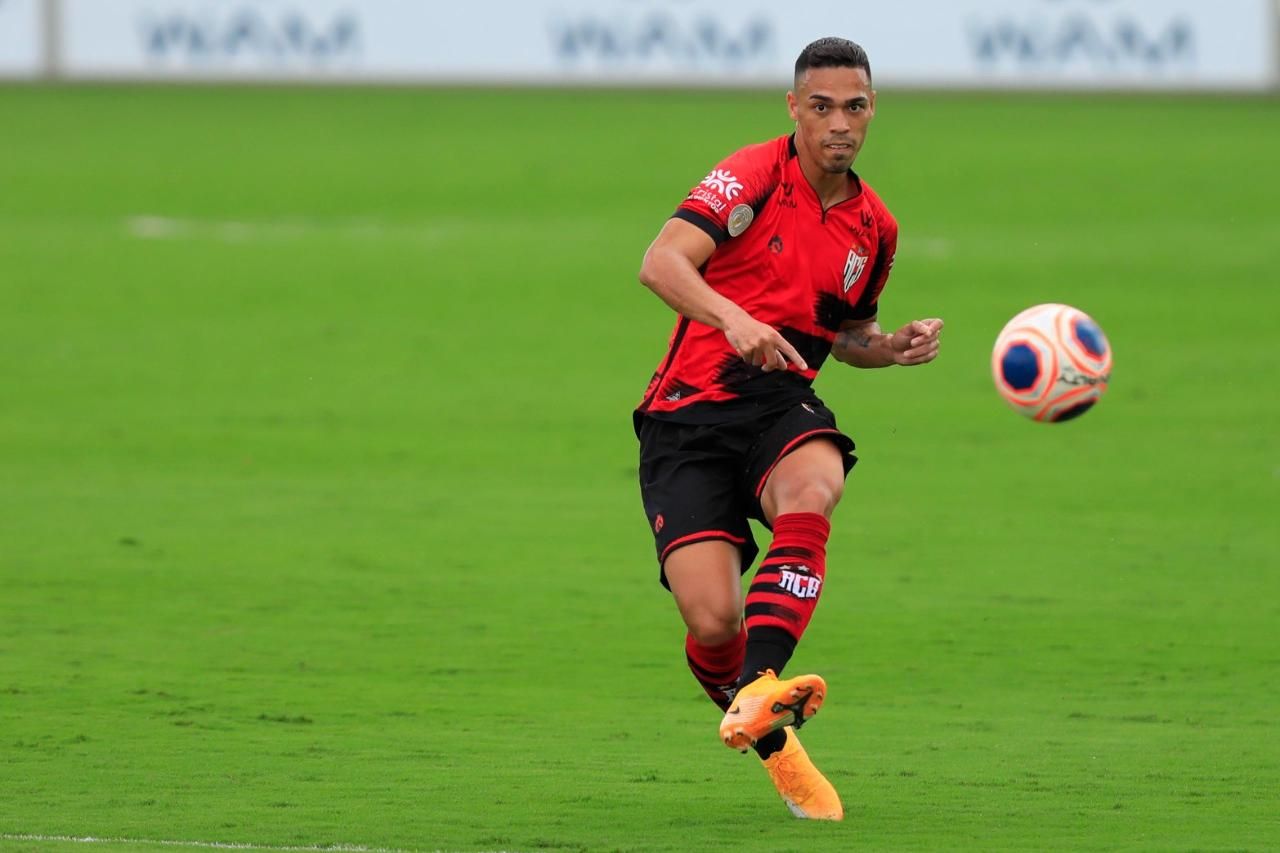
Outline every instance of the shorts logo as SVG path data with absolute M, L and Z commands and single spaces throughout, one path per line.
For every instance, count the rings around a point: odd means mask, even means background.
M 860 246 L 854 246 L 849 252 L 843 272 L 843 292 L 847 293 L 860 277 L 866 265 L 867 257 L 859 253 Z
M 662 514 L 658 514 L 656 518 L 654 523 L 654 527 L 655 533 L 660 533 L 665 525 L 665 521 Z
M 716 191 L 728 200 L 733 200 L 740 192 L 743 186 L 731 172 L 721 169 L 714 169 L 708 176 L 701 181 L 701 185 Z
M 782 589 L 800 599 L 816 599 L 820 591 L 822 579 L 811 574 L 811 570 L 806 565 L 785 565 L 780 567 L 780 577 L 777 585 Z

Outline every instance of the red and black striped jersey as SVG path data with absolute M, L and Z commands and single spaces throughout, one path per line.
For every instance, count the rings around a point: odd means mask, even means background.
M 734 418 L 765 406 L 782 405 L 810 396 L 811 385 L 843 321 L 874 318 L 896 251 L 898 224 L 875 192 L 851 172 L 857 187 L 852 197 L 825 210 L 801 170 L 792 135 L 743 148 L 723 160 L 691 191 L 673 215 L 703 229 L 717 244 L 701 273 L 709 285 L 762 322 L 772 325 L 802 354 L 810 369 L 765 372 L 742 361 L 719 329 L 680 316 L 672 333 L 666 354 L 652 378 L 637 411 L 668 420 L 698 423 Z

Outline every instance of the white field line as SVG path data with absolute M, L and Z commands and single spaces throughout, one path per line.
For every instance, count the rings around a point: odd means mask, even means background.
M 402 848 L 384 848 L 353 844 L 339 844 L 316 846 L 271 845 L 235 842 L 196 841 L 82 836 L 71 836 L 28 834 L 0 834 L 0 841 L 18 841 L 44 843 L 64 843 L 175 847 L 221 850 L 301 851 L 301 853 L 415 853 Z M 508 853 L 508 851 L 495 851 L 492 853 Z

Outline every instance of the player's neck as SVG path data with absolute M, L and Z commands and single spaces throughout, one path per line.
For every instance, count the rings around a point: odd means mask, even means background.
M 801 170 L 817 196 L 823 210 L 847 200 L 857 194 L 857 185 L 848 172 L 831 173 L 824 170 L 818 164 L 801 157 L 800 162 Z

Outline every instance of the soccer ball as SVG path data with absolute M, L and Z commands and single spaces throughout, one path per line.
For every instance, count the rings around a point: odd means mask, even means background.
M 1043 422 L 1059 422 L 1075 418 L 1087 411 L 1100 399 L 1109 382 L 1112 363 L 1111 347 L 1101 329 L 1090 316 L 1071 306 L 1060 304 L 1042 304 L 1026 309 L 1011 319 L 998 334 L 992 356 L 992 371 L 997 390 L 1011 407 L 1028 418 Z

